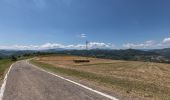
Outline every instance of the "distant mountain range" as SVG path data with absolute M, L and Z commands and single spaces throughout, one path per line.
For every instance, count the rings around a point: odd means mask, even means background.
M 170 48 L 163 48 L 165 49 L 160 49 L 150 50 L 150 51 L 160 54 L 162 56 L 164 56 L 170 59 Z
M 5 58 L 9 57 L 13 55 L 14 56 L 21 56 L 25 54 L 29 54 L 27 53 L 31 54 L 36 52 L 38 51 L 30 50 L 0 50 L 0 58 Z
M 121 50 L 101 49 L 83 50 L 66 50 L 61 48 L 57 48 L 57 49 L 38 50 L 0 50 L 0 58 L 4 58 L 12 56 L 12 55 L 17 56 L 29 55 L 40 54 L 46 54 L 50 53 L 57 54 L 55 53 L 59 54 L 74 55 L 84 56 L 88 56 L 100 58 L 114 59 L 121 60 L 128 60 L 147 61 L 164 62 L 170 62 L 170 48 L 161 49 L 145 50 L 141 50 L 131 49 Z
M 44 53 L 55 53 L 56 52 L 65 50 L 66 49 L 58 48 L 57 49 L 53 49 L 39 50 L 0 50 L 0 58 L 6 58 L 12 56 L 22 56 L 26 54 L 34 54 L 39 52 Z

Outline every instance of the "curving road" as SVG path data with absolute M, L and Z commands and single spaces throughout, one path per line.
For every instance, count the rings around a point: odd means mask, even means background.
M 103 96 L 94 92 L 77 85 L 50 74 L 43 71 L 26 62 L 27 61 L 21 61 L 14 64 L 11 69 L 8 76 L 7 81 L 3 95 L 3 100 L 110 100 L 110 99 Z

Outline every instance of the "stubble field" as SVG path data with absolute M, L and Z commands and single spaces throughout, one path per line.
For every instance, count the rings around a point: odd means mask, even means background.
M 90 85 L 91 84 L 95 86 L 97 86 L 101 88 L 101 90 L 105 90 L 109 92 L 110 93 L 118 94 L 124 97 L 124 96 L 129 97 L 136 99 L 149 99 L 157 100 L 162 99 L 166 100 L 170 99 L 170 65 L 168 64 L 155 63 L 149 62 L 127 61 L 114 60 L 102 59 L 92 58 L 73 56 L 45 56 L 43 57 L 39 57 L 35 58 L 32 62 L 37 65 L 40 66 L 45 69 L 61 74 L 68 76 L 73 78 L 82 80 Z M 75 63 L 72 61 L 77 59 L 88 59 L 91 61 L 88 63 Z

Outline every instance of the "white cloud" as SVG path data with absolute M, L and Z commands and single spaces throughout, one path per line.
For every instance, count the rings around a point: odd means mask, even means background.
M 155 41 L 151 40 L 149 41 L 147 41 L 143 43 L 137 44 L 131 43 L 123 44 L 123 47 L 126 48 L 140 49 L 149 48 L 155 47 L 156 43 Z
M 70 49 L 85 49 L 86 47 L 86 45 L 84 44 L 80 44 L 72 45 L 74 44 L 69 45 L 65 45 L 56 43 L 45 43 L 47 44 L 39 45 L 18 45 L 4 46 L 0 46 L 0 49 L 8 49 L 23 50 L 36 50 L 51 49 L 59 48 Z M 103 49 L 110 48 L 110 49 L 114 48 L 114 45 L 109 43 L 95 42 L 90 42 L 88 45 L 89 49 L 93 49 L 98 48 Z
M 170 38 L 168 37 L 169 38 L 164 38 L 162 41 L 158 42 L 152 41 L 154 40 L 147 41 L 143 43 L 136 44 L 132 43 L 129 43 L 123 44 L 123 48 L 129 48 L 138 49 L 151 48 L 166 48 L 170 46 Z
M 85 34 L 80 34 L 81 39 L 82 38 L 86 38 L 88 36 Z
M 83 44 L 73 44 L 67 45 L 56 43 L 44 43 L 46 44 L 38 45 L 14 45 L 2 46 L 1 44 L 0 49 L 7 49 L 24 50 L 34 50 L 51 49 L 59 48 L 72 49 L 85 49 L 86 47 L 85 43 Z M 158 42 L 152 40 L 144 42 L 145 43 L 137 43 L 139 44 L 131 43 L 127 43 L 122 45 L 122 47 L 128 49 L 126 48 L 139 49 L 143 49 L 148 48 L 146 49 L 157 48 L 166 48 L 170 46 L 170 38 L 164 38 L 162 41 Z M 109 43 L 97 42 L 89 42 L 88 44 L 88 48 L 91 49 L 97 49 L 95 48 L 104 49 L 113 49 L 115 48 L 114 44 Z M 82 36 L 85 36 L 85 34 L 82 34 Z
M 64 48 L 65 46 L 61 44 L 55 44 L 57 43 L 50 44 L 52 43 L 48 43 L 41 45 L 38 47 L 44 49 L 57 48 Z
M 167 44 L 170 45 L 170 38 L 165 38 L 162 42 L 163 44 Z
M 25 50 L 30 49 L 33 48 L 31 49 L 37 48 L 39 47 L 32 45 L 27 46 L 25 45 L 12 45 L 10 46 L 0 46 L 0 49 L 10 49 L 21 50 Z
M 157 45 L 160 47 L 164 48 L 168 48 L 170 45 L 170 38 L 168 37 L 169 38 L 165 38 Z
M 91 47 L 92 49 L 97 48 L 101 49 L 106 48 L 114 49 L 112 48 L 116 47 L 112 44 L 108 43 L 104 43 L 100 42 L 101 43 L 97 42 L 91 42 L 88 44 L 90 49 Z

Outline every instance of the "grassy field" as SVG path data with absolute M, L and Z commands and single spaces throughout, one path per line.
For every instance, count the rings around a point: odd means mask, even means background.
M 13 62 L 9 59 L 2 59 L 4 60 L 0 60 L 0 80 L 2 80 L 6 70 L 8 69 Z
M 33 63 L 47 70 L 48 70 L 61 74 L 75 78 L 82 79 L 87 82 L 97 85 L 103 89 L 108 91 L 111 92 L 115 92 L 124 96 L 134 97 L 146 99 L 161 100 L 169 100 L 170 98 L 170 65 L 168 64 L 154 63 L 145 62 L 129 61 L 109 60 L 105 59 L 89 58 L 80 57 L 72 56 L 47 56 L 45 57 L 39 57 L 33 60 Z M 72 61 L 76 59 L 89 59 L 91 63 L 75 63 Z

